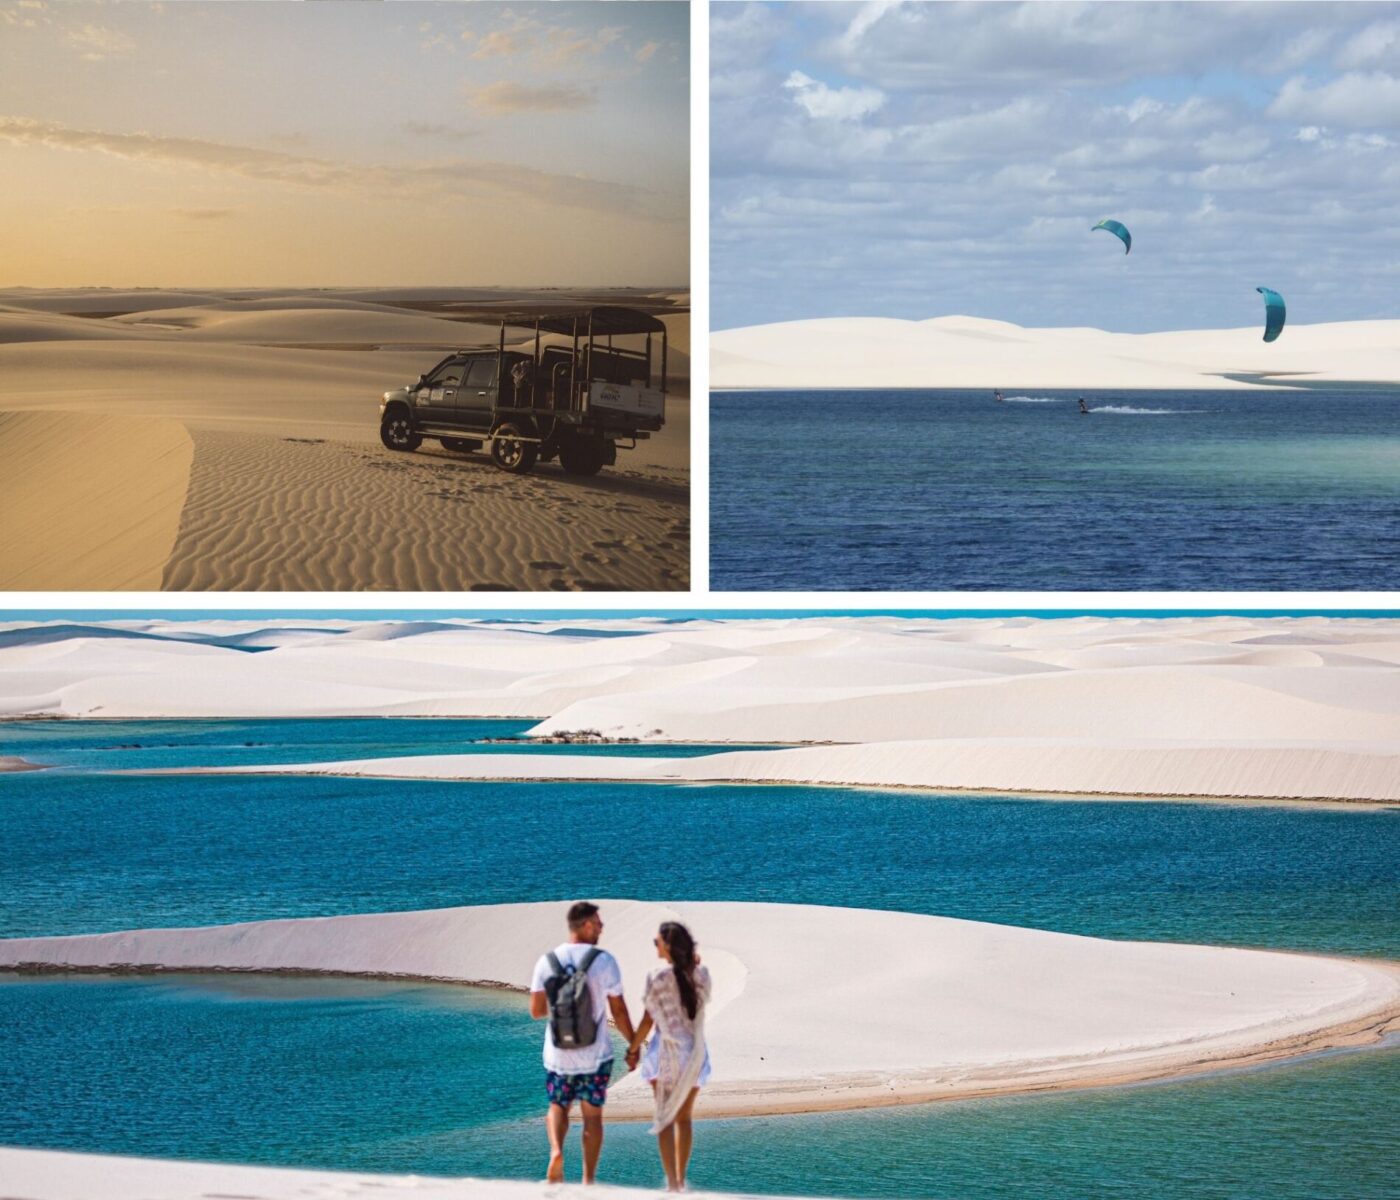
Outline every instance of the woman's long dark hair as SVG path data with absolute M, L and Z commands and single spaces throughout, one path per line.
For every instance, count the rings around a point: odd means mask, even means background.
M 693 1022 L 698 1012 L 698 998 L 695 980 L 695 942 L 685 926 L 677 922 L 665 922 L 660 926 L 659 935 L 665 943 L 670 954 L 682 1001 L 689 1017 Z

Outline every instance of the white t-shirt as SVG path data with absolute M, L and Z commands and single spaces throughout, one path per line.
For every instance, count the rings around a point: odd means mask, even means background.
M 555 1045 L 551 1027 L 546 1023 L 543 1058 L 546 1069 L 563 1075 L 592 1073 L 614 1056 L 608 1023 L 608 996 L 623 996 L 622 976 L 616 960 L 605 950 L 600 950 L 588 971 L 587 977 L 598 1032 L 592 1046 L 573 1049 L 560 1049 Z M 563 967 L 577 967 L 586 953 L 594 947 L 584 943 L 566 943 L 557 947 L 554 952 Z M 542 955 L 535 966 L 531 987 L 532 992 L 544 992 L 545 981 L 554 973 L 547 955 Z

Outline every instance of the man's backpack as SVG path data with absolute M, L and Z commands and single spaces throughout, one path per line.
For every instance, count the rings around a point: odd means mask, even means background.
M 551 1032 L 555 1046 L 560 1049 L 578 1049 L 593 1046 L 598 1028 L 586 972 L 601 952 L 596 946 L 588 949 L 576 967 L 565 968 L 552 950 L 546 955 L 553 972 L 543 983 L 549 1007 Z

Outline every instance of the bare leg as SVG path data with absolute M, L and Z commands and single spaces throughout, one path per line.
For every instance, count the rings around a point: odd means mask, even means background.
M 547 1174 L 547 1181 L 560 1184 L 564 1179 L 564 1147 L 569 1125 L 569 1114 L 566 1108 L 551 1102 L 546 1117 L 546 1122 L 550 1148 L 550 1157 Z
M 582 1139 L 583 1153 L 583 1184 L 594 1183 L 604 1138 L 603 1119 L 603 1110 L 580 1099 L 580 1106 L 583 1123 Z
M 675 1124 L 660 1131 L 657 1136 L 659 1153 L 667 1183 L 667 1191 L 676 1192 L 680 1186 L 676 1171 Z M 652 1080 L 653 1093 L 656 1091 L 656 1083 Z
M 687 1170 L 692 1148 L 692 1111 L 700 1089 L 693 1088 L 679 1112 L 673 1127 L 676 1134 L 676 1167 L 678 1187 L 683 1191 L 685 1187 Z

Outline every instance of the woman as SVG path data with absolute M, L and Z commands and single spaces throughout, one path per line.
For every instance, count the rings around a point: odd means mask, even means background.
M 704 1014 L 711 988 L 708 970 L 700 964 L 693 938 L 684 926 L 675 922 L 663 923 L 655 940 L 657 954 L 667 965 L 654 969 L 647 977 L 643 1000 L 645 1013 L 626 1054 L 629 1069 L 637 1066 L 640 1057 L 642 1076 L 651 1083 L 655 1097 L 655 1119 L 650 1131 L 655 1133 L 669 1191 L 683 1191 L 692 1144 L 692 1109 L 700 1087 L 709 1080 L 710 1064 L 704 1037 Z M 642 1048 L 653 1028 L 654 1034 L 642 1058 Z

